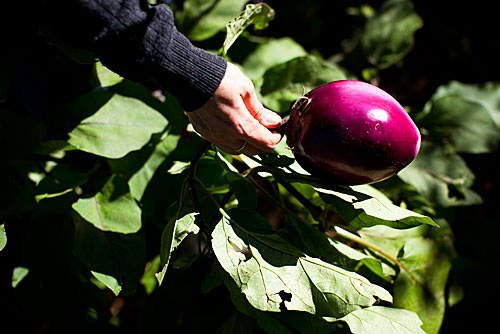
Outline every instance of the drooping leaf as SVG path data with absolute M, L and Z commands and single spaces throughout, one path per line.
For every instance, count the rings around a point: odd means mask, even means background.
M 398 177 L 415 188 L 423 196 L 431 202 L 443 207 L 448 207 L 462 205 L 471 205 L 481 203 L 482 199 L 478 194 L 471 189 L 475 179 L 475 176 L 466 164 L 462 157 L 457 154 L 448 146 L 439 146 L 427 141 L 423 141 L 420 151 L 415 160 L 398 174 Z
M 353 334 L 371 334 L 375 333 L 394 334 L 425 334 L 421 327 L 423 323 L 415 313 L 407 310 L 380 306 L 374 306 L 372 307 L 366 308 L 354 311 L 342 318 L 348 325 Z
M 196 235 L 199 231 L 199 227 L 195 223 L 197 213 L 194 209 L 192 204 L 190 201 L 187 193 L 188 187 L 187 183 L 185 183 L 179 200 L 175 207 L 176 211 L 175 214 L 165 227 L 162 233 L 160 255 L 160 265 L 161 271 L 155 274 L 159 285 L 161 285 L 170 261 L 171 254 L 187 236 L 192 233 Z
M 135 290 L 143 274 L 146 260 L 146 243 L 144 234 L 140 231 L 135 233 L 127 233 L 127 234 L 101 230 L 90 223 L 77 214 L 73 214 L 73 219 L 75 228 L 74 245 L 74 250 L 76 255 L 87 267 L 99 281 L 116 292 L 127 295 Z
M 175 149 L 179 140 L 179 136 L 175 135 L 170 135 L 155 146 L 153 151 L 141 168 L 132 175 L 128 182 L 132 196 L 140 201 L 147 187 L 160 166 L 169 156 Z
M 68 142 L 83 151 L 110 158 L 120 158 L 132 151 L 139 149 L 149 142 L 152 135 L 161 132 L 166 128 L 168 121 L 158 112 L 147 105 L 136 99 L 114 94 L 96 113 L 85 119 L 74 129 L 69 134 L 70 138 Z
M 352 192 L 347 190 L 342 192 L 317 188 L 321 196 L 325 203 L 333 205 L 334 209 L 344 221 L 357 228 L 366 227 L 376 225 L 385 225 L 396 228 L 405 228 L 417 226 L 422 224 L 438 226 L 431 218 L 395 205 L 384 195 L 371 186 L 366 185 L 362 186 L 352 187 Z
M 261 234 L 250 232 L 223 217 L 212 233 L 212 246 L 219 262 L 230 275 L 250 304 L 257 310 L 278 312 L 282 309 L 301 311 L 323 316 L 340 317 L 362 307 L 372 306 L 376 301 L 375 296 L 381 300 L 391 301 L 392 297 L 387 291 L 380 287 L 372 284 L 362 276 L 345 270 L 315 258 L 309 257 L 275 234 Z
M 109 231 L 126 234 L 138 232 L 142 225 L 140 208 L 130 193 L 126 181 L 119 176 L 113 175 L 106 183 L 100 191 L 92 197 L 88 198 L 81 198 L 71 206 L 82 217 L 97 228 L 103 231 Z
M 338 66 L 320 59 L 311 55 L 298 57 L 270 68 L 264 73 L 262 85 L 259 90 L 262 95 L 262 102 L 269 108 L 275 111 L 282 112 L 288 111 L 292 103 L 305 93 L 322 84 L 332 81 L 346 79 L 347 77 L 343 70 Z
M 380 68 L 386 68 L 396 63 L 404 57 L 412 49 L 414 42 L 413 33 L 423 26 L 423 21 L 413 9 L 413 3 L 409 0 L 386 0 L 378 11 L 367 20 L 361 39 L 361 47 L 369 62 L 374 65 Z
M 229 49 L 236 40 L 246 28 L 253 24 L 256 30 L 261 30 L 268 26 L 268 22 L 274 18 L 274 10 L 265 3 L 259 3 L 257 4 L 247 4 L 242 12 L 236 17 L 229 21 L 226 25 L 226 37 L 221 50 L 223 55 L 226 55 Z

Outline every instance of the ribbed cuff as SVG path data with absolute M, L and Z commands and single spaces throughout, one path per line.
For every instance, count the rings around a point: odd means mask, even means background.
M 173 34 L 168 52 L 165 57 L 160 63 L 163 69 L 169 70 L 169 76 L 162 77 L 161 74 L 155 77 L 157 82 L 173 95 L 177 98 L 182 107 L 187 111 L 192 111 L 202 106 L 214 94 L 220 83 L 225 73 L 227 65 L 226 59 L 209 53 L 193 46 L 185 36 L 175 30 Z

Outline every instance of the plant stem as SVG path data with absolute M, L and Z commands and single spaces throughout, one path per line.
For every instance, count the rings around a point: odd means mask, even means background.
M 422 283 L 415 277 L 411 271 L 407 268 L 394 256 L 384 250 L 378 246 L 352 233 L 345 231 L 340 228 L 335 228 L 334 230 L 335 234 L 344 238 L 355 242 L 378 253 L 386 258 L 398 266 L 402 270 L 406 272 L 415 283 L 423 288 Z

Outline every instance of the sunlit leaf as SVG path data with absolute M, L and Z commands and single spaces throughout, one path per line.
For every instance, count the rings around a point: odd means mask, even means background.
M 425 334 L 421 327 L 422 322 L 415 313 L 407 310 L 378 306 L 371 307 L 354 311 L 342 318 L 349 326 L 349 328 L 353 334 L 371 334 L 375 333 L 394 334 Z
M 264 3 L 260 3 L 256 4 L 247 4 L 243 12 L 239 15 L 227 23 L 226 28 L 226 37 L 222 47 L 222 54 L 226 55 L 228 50 L 246 28 L 253 24 L 256 29 L 261 30 L 267 27 L 269 21 L 274 18 L 274 10 Z
M 142 227 L 141 214 L 141 209 L 131 195 L 125 180 L 117 176 L 114 176 L 109 179 L 100 192 L 89 198 L 81 198 L 72 206 L 74 210 L 86 220 L 97 228 L 103 231 L 109 231 L 121 233 L 136 233 Z
M 212 246 L 219 262 L 222 266 L 231 276 L 250 304 L 258 310 L 278 312 L 282 309 L 302 311 L 323 316 L 341 317 L 359 308 L 373 305 L 376 301 L 376 297 L 383 300 L 391 301 L 392 297 L 387 291 L 380 287 L 372 284 L 362 276 L 327 263 L 318 259 L 307 256 L 275 234 L 261 234 L 250 232 L 238 226 L 235 222 L 231 222 L 224 217 L 216 226 L 212 235 Z
M 5 228 L 5 224 L 1 224 L 0 227 L 0 251 L 2 251 L 5 247 L 7 243 L 7 236 Z
M 307 55 L 307 53 L 302 46 L 289 37 L 282 37 L 284 38 L 272 39 L 261 44 L 251 53 L 246 57 L 242 64 L 244 72 L 247 76 L 253 80 L 261 78 L 265 71 L 273 66 L 290 60 L 294 58 Z
M 93 115 L 85 119 L 74 129 L 69 134 L 70 138 L 68 142 L 83 151 L 110 158 L 119 158 L 124 156 L 131 151 L 137 150 L 144 146 L 150 139 L 153 134 L 162 132 L 169 122 L 156 110 L 136 99 L 115 94 Z

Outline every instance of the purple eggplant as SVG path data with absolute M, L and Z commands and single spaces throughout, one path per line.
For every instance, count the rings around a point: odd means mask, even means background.
M 384 180 L 394 175 L 410 163 L 416 156 L 420 148 L 421 138 L 419 130 L 402 106 L 390 95 L 381 89 L 368 83 L 352 80 L 342 80 L 328 83 L 314 89 L 297 100 L 293 106 L 289 117 L 276 131 L 287 135 L 287 145 L 292 149 L 297 162 L 312 175 L 336 184 L 347 185 L 367 184 Z

